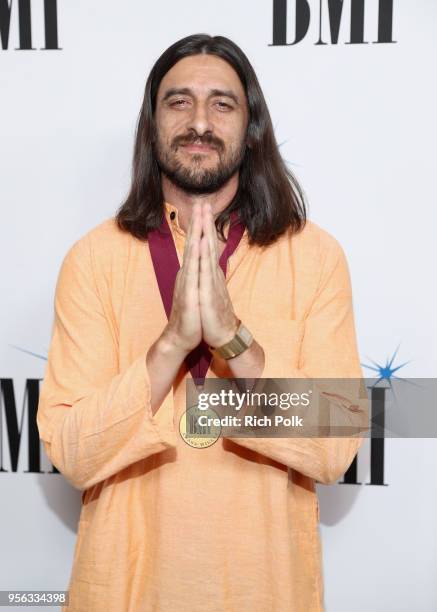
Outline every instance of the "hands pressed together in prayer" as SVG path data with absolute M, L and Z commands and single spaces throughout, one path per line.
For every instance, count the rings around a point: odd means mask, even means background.
M 187 354 L 201 342 L 202 338 L 211 346 L 215 347 L 223 345 L 234 337 L 238 327 L 238 319 L 234 312 L 223 272 L 219 264 L 219 242 L 210 205 L 194 203 L 187 234 L 182 266 L 176 277 L 172 309 L 167 327 L 164 333 L 176 348 Z
M 152 388 L 152 413 L 156 411 L 169 390 L 183 360 L 203 340 L 212 347 L 219 347 L 231 340 L 235 335 L 238 328 L 238 319 L 234 311 L 226 284 L 225 276 L 219 264 L 219 258 L 224 246 L 220 249 L 219 242 L 210 204 L 194 203 L 187 233 L 182 265 L 176 277 L 172 308 L 168 322 L 161 335 L 148 352 L 146 361 Z M 229 366 L 235 378 L 260 377 L 264 367 L 264 351 L 254 338 L 250 347 L 240 354 L 228 360 Z

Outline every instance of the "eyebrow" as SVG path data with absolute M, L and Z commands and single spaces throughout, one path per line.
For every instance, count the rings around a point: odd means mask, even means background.
M 161 101 L 164 102 L 169 98 L 174 95 L 187 95 L 194 96 L 193 92 L 190 88 L 184 87 L 186 88 L 171 88 L 166 91 Z M 231 99 L 238 105 L 240 104 L 238 97 L 232 90 L 212 89 L 208 97 L 212 97 L 219 96 L 227 97 Z

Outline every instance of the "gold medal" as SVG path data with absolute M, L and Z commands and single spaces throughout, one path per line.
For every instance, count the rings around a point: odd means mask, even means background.
M 220 435 L 221 431 L 220 419 L 217 414 L 212 408 L 200 409 L 197 404 L 194 404 L 181 415 L 179 426 L 179 430 L 182 438 L 186 443 L 194 448 L 207 448 L 216 442 Z

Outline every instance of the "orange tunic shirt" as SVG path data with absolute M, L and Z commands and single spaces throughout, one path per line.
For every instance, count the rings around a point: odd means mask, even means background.
M 320 612 L 324 608 L 318 504 L 314 481 L 328 484 L 336 481 L 349 467 L 363 438 L 220 438 L 211 446 L 202 449 L 190 447 L 179 434 L 179 418 L 186 409 L 184 379 L 191 374 L 182 365 L 173 387 L 153 417 L 150 408 L 150 383 L 145 356 L 167 322 L 147 243 L 119 230 L 113 218 L 109 218 L 75 242 L 64 257 L 56 286 L 53 330 L 37 414 L 38 430 L 49 459 L 73 486 L 84 492 L 69 589 L 69 612 Z M 362 377 L 355 335 L 350 278 L 345 254 L 335 238 L 309 220 L 301 233 L 291 236 L 288 232 L 268 247 L 248 246 L 247 230 L 228 263 L 226 281 L 235 311 L 264 349 L 267 358 L 262 377 Z M 178 208 L 166 202 L 166 213 L 181 264 L 186 235 L 178 223 Z M 232 377 L 225 360 L 213 358 L 207 377 Z

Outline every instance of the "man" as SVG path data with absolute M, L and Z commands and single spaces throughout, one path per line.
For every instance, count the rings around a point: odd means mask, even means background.
M 148 78 L 137 130 L 131 191 L 116 215 L 94 228 L 72 246 L 63 260 L 56 289 L 53 331 L 37 417 L 40 435 L 51 462 L 84 494 L 69 590 L 69 611 L 191 611 L 312 612 L 323 610 L 318 505 L 314 482 L 334 483 L 351 464 L 362 438 L 219 438 L 214 444 L 200 449 L 186 443 L 179 433 L 179 421 L 186 410 L 185 381 L 205 365 L 205 347 L 211 347 L 207 378 L 308 377 L 361 377 L 354 326 L 350 278 L 343 250 L 332 236 L 307 219 L 299 186 L 279 155 L 265 100 L 253 69 L 243 52 L 228 38 L 193 35 L 175 43 L 158 59 Z M 172 291 L 165 287 L 172 254 L 180 267 Z M 244 227 L 244 233 L 234 240 L 237 227 Z M 159 252 L 160 239 L 169 250 Z M 233 252 L 226 251 L 233 236 Z M 225 270 L 218 263 L 227 256 Z

